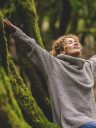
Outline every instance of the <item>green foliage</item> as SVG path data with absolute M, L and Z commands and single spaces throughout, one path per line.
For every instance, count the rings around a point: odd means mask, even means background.
M 77 13 L 78 13 L 79 17 L 80 18 L 84 19 L 86 24 L 87 24 L 87 28 L 88 26 L 92 27 L 93 26 L 92 21 L 94 24 L 95 19 L 94 21 L 95 17 L 96 11 L 96 0 L 90 1 L 92 0 L 83 0 L 79 1 L 75 0 L 70 0 L 70 1 L 73 11 L 72 10 L 73 15 Z

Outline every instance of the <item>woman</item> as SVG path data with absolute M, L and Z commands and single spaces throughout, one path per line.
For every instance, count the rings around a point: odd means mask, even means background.
M 30 60 L 39 67 L 46 78 L 46 80 L 48 84 L 49 93 L 52 107 L 53 118 L 55 123 L 59 125 L 63 128 L 96 128 L 96 108 L 94 95 L 93 90 L 94 82 L 96 75 L 96 56 L 91 57 L 89 60 L 85 60 L 81 58 L 80 59 L 81 49 L 81 45 L 77 36 L 73 35 L 69 35 L 63 36 L 56 40 L 53 45 L 52 50 L 50 53 L 43 49 L 38 45 L 34 39 L 29 37 L 24 33 L 17 27 L 15 26 L 7 20 L 4 20 L 4 24 L 11 29 L 14 33 L 14 37 L 15 39 L 20 41 L 20 44 L 24 44 L 30 48 L 28 51 L 25 49 Z

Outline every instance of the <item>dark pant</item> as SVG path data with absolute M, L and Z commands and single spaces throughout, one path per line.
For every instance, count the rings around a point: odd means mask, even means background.
M 79 128 L 96 128 L 96 121 L 92 121 L 92 122 L 86 124 Z

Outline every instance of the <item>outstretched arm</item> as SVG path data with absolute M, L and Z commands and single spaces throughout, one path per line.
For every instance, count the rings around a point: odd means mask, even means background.
M 52 68 L 54 61 L 56 58 L 50 55 L 46 50 L 41 48 L 36 42 L 35 39 L 31 38 L 28 36 L 20 29 L 14 25 L 9 21 L 8 20 L 4 20 L 4 22 L 5 26 L 6 26 L 14 32 L 14 37 L 17 41 L 18 39 L 21 45 L 24 44 L 25 44 L 30 47 L 31 51 L 30 49 L 30 52 L 27 53 L 31 61 L 33 62 L 39 67 L 43 69 L 47 72 Z

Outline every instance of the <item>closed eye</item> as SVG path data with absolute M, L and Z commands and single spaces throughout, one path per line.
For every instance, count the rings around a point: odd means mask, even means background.
M 73 43 L 71 40 L 67 43 L 69 44 Z

